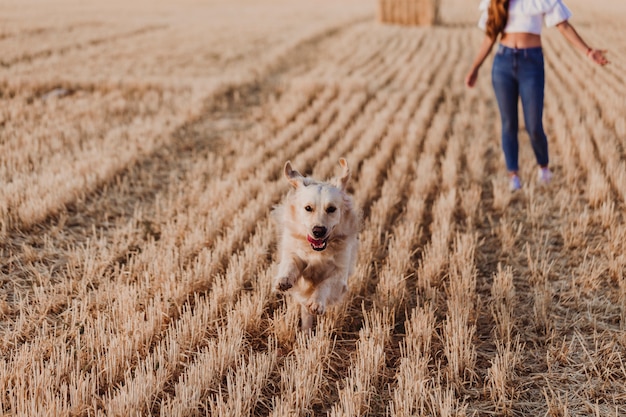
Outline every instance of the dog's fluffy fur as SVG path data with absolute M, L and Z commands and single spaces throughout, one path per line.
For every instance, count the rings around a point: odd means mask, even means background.
M 292 188 L 281 205 L 274 209 L 274 217 L 278 224 L 279 234 L 279 262 L 277 274 L 274 280 L 274 288 L 279 291 L 288 291 L 301 306 L 301 326 L 303 330 L 312 329 L 314 316 L 323 314 L 328 306 L 339 301 L 347 291 L 348 278 L 354 272 L 358 246 L 358 235 L 360 219 L 351 196 L 347 194 L 346 188 L 350 179 L 350 170 L 346 161 L 343 157 L 339 162 L 342 170 L 339 176 L 329 181 L 319 181 L 304 176 L 294 169 L 289 161 L 284 165 L 284 175 Z

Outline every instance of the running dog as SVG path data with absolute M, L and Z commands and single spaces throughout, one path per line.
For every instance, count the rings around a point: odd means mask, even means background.
M 301 329 L 306 330 L 313 328 L 314 316 L 324 314 L 328 306 L 341 300 L 347 289 L 348 278 L 354 272 L 357 254 L 360 217 L 351 196 L 345 191 L 350 179 L 350 170 L 345 159 L 341 158 L 339 162 L 341 169 L 341 175 L 329 181 L 319 181 L 304 176 L 292 168 L 291 162 L 287 161 L 284 167 L 284 176 L 292 187 L 282 204 L 275 208 L 273 214 L 279 229 L 279 263 L 273 286 L 277 291 L 288 292 L 301 305 Z

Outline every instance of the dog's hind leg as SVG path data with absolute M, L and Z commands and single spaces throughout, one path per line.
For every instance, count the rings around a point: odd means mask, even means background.
M 310 313 L 316 315 L 324 314 L 326 309 L 329 304 L 333 304 L 339 301 L 347 291 L 347 285 L 342 280 L 332 279 L 327 279 L 318 285 L 318 286 L 308 299 L 305 304 L 308 308 Z
M 302 306 L 302 319 L 304 324 L 305 320 L 305 316 L 311 316 L 311 322 L 313 317 L 324 314 L 328 305 L 338 302 L 347 291 L 347 286 L 343 282 L 333 279 L 328 279 L 319 284 L 319 285 L 313 293 Z
M 312 329 L 314 320 L 314 315 L 310 312 L 308 307 L 303 304 L 301 304 L 301 330 L 305 331 L 310 330 Z

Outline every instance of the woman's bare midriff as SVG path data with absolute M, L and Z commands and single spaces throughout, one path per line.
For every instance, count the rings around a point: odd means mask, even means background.
M 541 39 L 540 35 L 529 33 L 503 33 L 500 42 L 501 44 L 510 48 L 523 49 L 530 48 L 541 47 Z

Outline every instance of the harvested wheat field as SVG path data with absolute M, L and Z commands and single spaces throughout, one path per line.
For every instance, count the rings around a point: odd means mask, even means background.
M 357 0 L 112 1 L 78 0 L 4 0 L 0 6 L 0 404 L 2 415 L 26 416 L 626 416 L 626 46 L 623 30 L 626 8 L 623 0 L 568 0 L 576 28 L 591 45 L 609 50 L 610 65 L 599 68 L 573 49 L 555 28 L 545 31 L 546 78 L 545 121 L 555 178 L 546 188 L 536 184 L 534 159 L 526 133 L 520 131 L 523 190 L 510 194 L 500 147 L 498 111 L 490 83 L 491 56 L 481 71 L 476 89 L 466 89 L 463 80 L 483 36 L 476 26 L 478 1 L 448 0 L 439 4 L 440 25 L 425 27 L 383 25 L 376 20 L 376 3 Z M 351 164 L 353 180 L 349 189 L 363 214 L 358 261 L 345 301 L 319 318 L 314 333 L 298 332 L 299 308 L 271 289 L 276 263 L 277 231 L 269 213 L 290 188 L 281 173 L 288 158 L 300 171 L 322 179 L 336 175 L 340 156 Z

